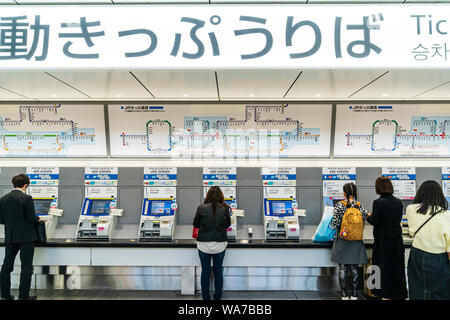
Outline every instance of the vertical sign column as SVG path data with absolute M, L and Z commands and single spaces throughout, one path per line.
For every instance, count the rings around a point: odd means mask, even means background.
M 59 167 L 27 167 L 26 173 L 30 180 L 30 186 L 27 190 L 28 194 L 32 196 L 34 200 L 35 199 L 53 199 L 53 200 L 50 206 L 52 208 L 57 208 L 58 204 L 58 196 L 59 174 Z
M 414 167 L 383 167 L 382 170 L 382 175 L 388 177 L 391 181 L 393 185 L 394 191 L 394 195 L 402 201 L 403 205 L 403 214 L 401 224 L 403 228 L 403 234 L 409 234 L 407 226 L 406 211 L 406 207 L 413 202 L 416 192 L 416 172 Z
M 219 186 L 222 191 L 224 195 L 225 201 L 233 208 L 237 208 L 236 197 L 236 180 L 237 178 L 236 167 L 204 167 L 203 170 L 203 183 L 204 199 L 208 191 L 212 186 Z
M 446 197 L 447 201 L 450 201 L 450 167 L 443 167 L 442 170 L 442 183 L 444 196 Z
M 85 198 L 113 198 L 113 201 L 111 203 L 111 208 L 116 208 L 117 204 L 118 169 L 117 167 L 85 167 Z
M 414 199 L 416 192 L 416 172 L 414 167 L 382 167 L 382 176 L 388 177 L 391 181 L 393 185 L 394 189 L 394 195 L 402 200 L 408 200 L 412 201 Z
M 356 167 L 324 167 L 322 170 L 323 192 L 323 199 L 324 207 L 329 206 L 333 207 L 336 202 L 344 200 L 343 190 L 343 186 L 348 183 L 352 183 L 356 184 Z

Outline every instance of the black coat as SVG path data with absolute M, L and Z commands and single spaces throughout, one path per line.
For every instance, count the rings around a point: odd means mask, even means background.
M 381 277 L 380 288 L 373 289 L 372 293 L 380 297 L 392 299 L 405 299 L 407 295 L 404 254 L 405 252 L 403 243 L 401 225 L 400 227 L 403 209 L 403 204 L 399 199 L 389 194 L 385 194 L 373 202 L 372 215 L 367 217 L 367 221 L 374 226 L 373 232 L 374 240 L 372 255 L 372 265 L 380 267 Z
M 36 241 L 37 239 L 36 225 L 38 221 L 38 217 L 36 215 L 33 201 L 31 196 L 27 195 L 19 190 L 14 190 L 0 198 L 0 224 L 5 224 L 5 243 L 22 243 Z
M 374 226 L 373 231 L 374 238 L 397 238 L 402 236 L 401 223 L 403 212 L 403 206 L 402 201 L 392 195 L 388 194 L 382 194 L 379 199 L 374 200 L 372 208 L 372 215 L 367 217 L 367 221 Z
M 197 241 L 204 242 L 222 242 L 227 241 L 227 229 L 231 224 L 230 211 L 230 207 L 225 207 L 217 203 L 215 215 L 213 213 L 213 207 L 211 203 L 207 204 L 203 204 L 198 207 L 196 213 L 193 223 L 194 227 L 199 229 Z

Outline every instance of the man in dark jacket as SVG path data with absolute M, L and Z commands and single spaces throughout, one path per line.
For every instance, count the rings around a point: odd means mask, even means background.
M 13 270 L 16 256 L 20 250 L 21 268 L 19 294 L 19 299 L 24 300 L 35 300 L 36 296 L 29 296 L 33 267 L 34 246 L 37 239 L 36 225 L 40 219 L 36 216 L 33 200 L 31 196 L 24 194 L 30 183 L 28 176 L 24 174 L 20 174 L 12 178 L 12 183 L 15 189 L 0 199 L 0 224 L 5 224 L 5 256 L 0 275 L 1 294 L 2 300 L 12 300 L 15 298 L 10 293 L 10 274 Z

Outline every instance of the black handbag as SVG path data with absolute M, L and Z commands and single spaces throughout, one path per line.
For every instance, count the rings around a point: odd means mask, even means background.
M 36 224 L 37 238 L 38 236 L 38 238 L 36 242 L 38 244 L 45 244 L 47 241 L 45 225 L 45 221 L 41 221 Z

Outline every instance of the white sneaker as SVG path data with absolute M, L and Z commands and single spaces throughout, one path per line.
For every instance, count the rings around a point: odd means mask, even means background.
M 351 295 L 350 300 L 358 300 L 357 297 L 353 296 L 352 297 Z
M 342 298 L 340 299 L 345 300 L 349 300 L 349 297 L 347 296 L 342 296 Z

